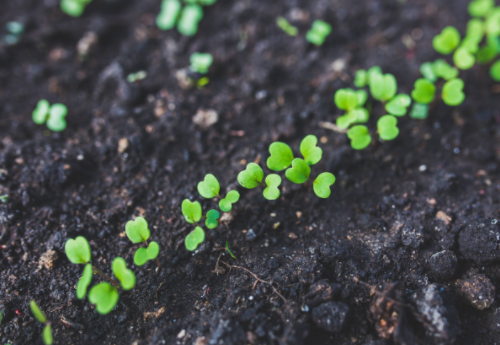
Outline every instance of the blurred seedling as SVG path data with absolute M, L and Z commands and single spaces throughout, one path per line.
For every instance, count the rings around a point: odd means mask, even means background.
M 53 337 L 52 333 L 51 322 L 48 321 L 45 314 L 43 313 L 35 301 L 36 300 L 31 300 L 30 303 L 30 308 L 32 313 L 39 322 L 44 325 L 44 327 L 42 333 L 42 339 L 44 343 L 44 344 L 49 345 L 53 344 Z
M 239 173 L 237 179 L 240 184 L 245 188 L 252 189 L 260 186 L 264 187 L 263 194 L 264 198 L 268 200 L 276 200 L 280 195 L 280 191 L 278 188 L 281 183 L 281 177 L 276 174 L 270 174 L 264 179 L 264 174 L 263 169 L 257 164 L 252 162 L 248 164 L 245 170 Z M 265 181 L 263 184 L 263 179 Z
M 347 135 L 351 142 L 351 147 L 356 150 L 361 150 L 367 147 L 371 142 L 372 138 L 367 127 L 363 125 L 356 125 L 349 129 Z
M 193 251 L 197 248 L 199 244 L 203 243 L 205 239 L 205 232 L 199 223 L 202 218 L 205 218 L 205 226 L 209 229 L 215 229 L 218 225 L 218 220 L 220 216 L 219 212 L 213 209 L 207 212 L 206 216 L 202 217 L 202 209 L 201 204 L 197 201 L 192 202 L 187 199 L 183 200 L 181 207 L 183 215 L 186 221 L 191 224 L 195 224 L 196 226 L 194 230 L 186 236 L 185 241 L 185 246 L 189 251 Z
M 446 82 L 443 87 L 442 92 L 442 98 L 445 104 L 452 106 L 456 106 L 462 103 L 465 98 L 465 94 L 463 93 L 464 83 L 462 79 L 456 78 L 458 79 L 453 79 Z
M 324 42 L 325 41 L 327 36 L 331 33 L 332 30 L 331 25 L 321 20 L 315 20 L 312 25 L 311 29 L 306 33 L 306 40 L 311 43 L 317 46 L 321 46 Z
M 85 9 L 85 7 L 93 0 L 61 0 L 60 7 L 63 12 L 68 15 L 74 17 L 80 17 L 83 13 Z
M 128 238 L 135 244 L 139 243 L 143 243 L 145 247 L 138 248 L 134 255 L 134 261 L 135 265 L 140 266 L 144 265 L 147 261 L 151 260 L 155 260 L 159 268 L 161 268 L 161 265 L 157 257 L 160 249 L 158 243 L 154 241 L 147 243 L 150 236 L 150 232 L 147 221 L 142 217 L 138 217 L 134 220 L 127 221 L 126 228 L 126 233 Z
M 335 103 L 339 109 L 346 111 L 346 113 L 338 118 L 337 117 L 336 123 L 339 128 L 344 129 L 355 123 L 363 123 L 368 121 L 369 115 L 367 109 L 363 108 L 368 96 L 365 90 L 359 90 L 355 91 L 348 88 L 346 89 L 339 89 L 335 94 L 334 99 Z
M 380 138 L 385 141 L 389 141 L 394 139 L 398 136 L 399 132 L 399 130 L 397 126 L 397 118 L 391 115 L 383 115 L 377 122 L 377 127 Z
M 57 103 L 50 106 L 50 103 L 46 100 L 43 99 L 38 102 L 37 106 L 33 112 L 32 115 L 33 120 L 35 123 L 40 125 L 46 123 L 47 127 L 54 132 L 58 132 L 63 131 L 66 127 L 66 122 L 65 118 L 67 114 L 67 107 L 63 104 Z
M 232 208 L 232 204 L 236 203 L 239 200 L 240 196 L 239 192 L 232 190 L 228 192 L 224 198 L 219 194 L 220 190 L 220 185 L 216 177 L 211 174 L 207 174 L 204 179 L 204 181 L 200 181 L 197 186 L 198 191 L 202 197 L 209 199 L 216 197 L 220 199 L 219 204 L 219 208 L 224 212 L 229 212 Z
M 127 77 L 127 81 L 130 83 L 134 83 L 138 81 L 140 81 L 146 78 L 147 76 L 147 72 L 142 70 L 137 72 L 129 74 Z
M 392 74 L 383 74 L 380 72 L 373 71 L 369 76 L 368 84 L 370 89 L 370 92 L 374 99 L 384 102 L 388 102 L 396 95 L 397 89 L 397 82 L 395 78 Z
M 236 257 L 231 251 L 229 247 L 229 245 L 227 241 L 226 242 L 226 249 L 231 256 L 232 257 L 235 259 L 236 259 Z
M 209 69 L 213 62 L 213 56 L 209 53 L 202 53 L 194 52 L 190 57 L 190 70 L 201 74 L 207 74 Z
M 490 74 L 492 78 L 496 81 L 500 82 L 500 60 L 493 64 L 490 70 Z
M 413 99 L 417 102 L 421 104 L 428 104 L 432 102 L 435 98 L 436 88 L 434 84 L 430 81 L 422 78 L 417 80 L 414 85 L 414 89 L 411 94 Z
M 8 196 L 6 193 L 5 195 L 1 195 L 0 198 L 0 202 L 5 203 L 9 202 L 8 201 Z
M 375 74 L 382 74 L 382 69 L 378 66 L 371 66 L 367 71 L 362 69 L 358 70 L 355 75 L 354 81 L 354 85 L 359 88 L 362 88 L 368 85 L 370 81 L 370 77 Z
M 474 17 L 483 17 L 487 15 L 493 8 L 495 4 L 494 0 L 474 0 L 469 3 L 468 10 L 470 15 Z
M 4 41 L 6 45 L 13 45 L 19 42 L 20 39 L 24 31 L 24 24 L 18 21 L 12 21 L 6 23 L 6 29 L 7 33 L 4 37 Z
M 277 26 L 290 36 L 297 36 L 298 32 L 298 29 L 294 26 L 289 23 L 284 17 L 280 16 L 278 18 L 277 16 L 276 22 Z
M 203 17 L 203 11 L 202 6 L 209 6 L 214 4 L 217 0 L 185 0 L 186 5 L 183 7 L 180 0 L 162 0 L 161 10 L 156 19 L 157 26 L 162 30 L 169 30 L 177 26 L 178 31 L 183 35 L 188 36 L 192 36 L 196 34 L 198 30 L 198 25 Z

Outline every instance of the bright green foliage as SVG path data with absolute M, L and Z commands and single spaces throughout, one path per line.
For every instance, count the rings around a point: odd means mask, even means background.
M 486 15 L 495 5 L 495 4 L 494 0 L 475 0 L 469 3 L 469 5 L 468 10 L 470 15 L 474 17 L 482 17 Z
M 218 181 L 215 176 L 211 174 L 207 174 L 204 179 L 204 181 L 199 182 L 197 187 L 198 191 L 202 197 L 207 198 L 212 198 L 216 196 L 219 196 L 220 186 L 219 182 Z
M 479 19 L 472 19 L 468 21 L 467 26 L 466 37 L 468 37 L 479 43 L 483 37 L 485 33 L 485 25 L 483 21 Z
M 31 311 L 35 317 L 40 323 L 45 324 L 47 321 L 47 319 L 45 315 L 38 306 L 37 303 L 33 300 L 31 300 L 30 303 L 30 307 Z
M 485 28 L 485 29 L 487 33 L 490 37 L 496 37 L 500 36 L 500 7 L 496 7 L 488 13 L 486 17 Z
M 438 35 L 434 37 L 433 42 L 433 46 L 436 51 L 442 54 L 446 55 L 451 53 L 457 48 L 460 43 L 461 38 L 460 34 L 456 28 L 449 26 L 444 28 L 442 32 Z
M 398 136 L 399 132 L 399 130 L 397 126 L 397 118 L 393 116 L 389 115 L 383 115 L 377 122 L 377 127 L 379 134 L 379 135 L 382 140 L 389 141 L 394 139 Z
M 316 146 L 318 141 L 317 137 L 313 135 L 307 135 L 302 141 L 300 145 L 300 151 L 303 156 L 307 164 L 313 165 L 317 163 L 321 160 L 322 156 L 322 149 Z
M 455 106 L 460 104 L 465 100 L 465 95 L 463 92 L 464 82 L 460 79 L 452 79 L 444 84 L 442 92 L 442 96 L 444 103 L 451 106 Z
M 486 45 L 482 46 L 477 53 L 477 57 L 478 63 L 483 64 L 489 63 L 490 62 L 494 60 L 494 59 L 500 51 L 500 39 L 499 37 L 491 36 L 487 36 L 486 41 Z
M 369 68 L 367 72 L 367 84 L 369 84 L 370 80 L 376 75 L 382 75 L 382 69 L 378 66 L 373 66 Z
M 372 139 L 370 135 L 367 127 L 363 125 L 356 125 L 349 130 L 347 134 L 348 137 L 351 141 L 351 147 L 356 150 L 360 150 L 365 148 L 370 144 Z
M 77 284 L 76 294 L 78 299 L 82 299 L 86 296 L 87 292 L 87 289 L 91 282 L 93 275 L 93 269 L 91 264 L 86 264 L 81 278 L 80 279 Z
M 410 117 L 414 119 L 426 119 L 428 116 L 428 108 L 429 108 L 428 104 L 422 104 L 415 102 L 410 113 Z
M 385 108 L 389 114 L 397 116 L 403 116 L 406 114 L 408 106 L 410 106 L 411 102 L 411 97 L 406 94 L 399 94 L 386 104 Z
M 138 217 L 134 220 L 131 220 L 126 223 L 126 233 L 128 238 L 134 243 L 139 243 L 144 242 L 148 240 L 150 236 L 150 231 L 148 228 L 148 224 L 146 220 L 142 217 Z
M 87 240 L 83 236 L 79 236 L 74 239 L 68 239 L 65 245 L 65 252 L 68 258 L 72 263 L 77 264 L 87 264 L 91 259 L 91 253 L 90 246 Z
M 3 316 L 1 309 L 0 312 L 0 324 L 1 324 Z
M 215 210 L 211 209 L 213 210 L 208 211 L 206 217 L 205 225 L 206 225 L 208 229 L 214 229 L 218 224 L 218 220 L 220 216 L 219 212 Z
M 229 212 L 232 208 L 232 204 L 237 202 L 239 200 L 240 196 L 239 192 L 235 191 L 236 190 L 232 190 L 227 193 L 226 197 L 220 200 L 219 204 L 219 208 L 224 212 Z
M 457 77 L 459 73 L 458 69 L 455 68 L 448 64 L 445 60 L 439 59 L 432 64 L 433 70 L 436 76 L 442 78 L 446 80 L 449 80 Z
M 308 180 L 311 170 L 308 164 L 304 160 L 299 158 L 295 158 L 292 162 L 292 167 L 287 169 L 285 174 L 288 179 L 289 180 L 294 183 L 299 184 L 303 183 Z
M 357 108 L 362 105 L 359 100 L 363 100 L 362 95 L 358 95 L 357 92 L 351 89 L 340 89 L 335 92 L 334 100 L 336 105 L 339 109 L 348 111 L 353 110 Z
M 162 0 L 161 10 L 156 19 L 156 23 L 158 27 L 162 30 L 168 30 L 172 29 L 175 25 L 179 16 L 182 6 L 180 0 Z
M 280 16 L 276 19 L 276 23 L 279 28 L 280 28 L 286 33 L 290 36 L 296 36 L 298 33 L 298 29 L 294 26 L 289 23 L 285 18 Z
M 474 55 L 471 54 L 467 48 L 466 48 L 461 47 L 455 51 L 453 58 L 455 65 L 461 69 L 464 70 L 470 69 L 474 64 L 475 63 L 475 59 Z
M 50 104 L 47 100 L 43 99 L 37 103 L 37 107 L 35 109 L 32 114 L 33 121 L 37 124 L 41 125 L 41 124 L 45 123 L 50 110 Z
M 195 223 L 199 222 L 202 216 L 202 210 L 201 205 L 198 201 L 192 202 L 190 200 L 186 199 L 182 201 L 182 212 L 184 216 L 186 221 L 189 223 Z
M 346 129 L 351 125 L 355 123 L 363 123 L 367 122 L 369 118 L 369 114 L 366 108 L 359 108 L 354 110 L 353 110 L 344 115 L 337 118 L 336 123 L 338 127 L 342 129 Z
M 107 314 L 113 310 L 117 303 L 119 298 L 119 295 L 117 291 L 117 288 L 106 282 L 102 282 L 92 287 L 89 293 L 88 299 L 91 303 L 96 305 L 96 309 L 99 313 L 104 315 Z
M 312 27 L 306 34 L 306 40 L 311 43 L 316 45 L 317 46 L 321 46 L 324 42 L 326 38 L 331 32 L 332 28 L 331 29 L 331 25 L 321 20 L 315 20 L 312 25 Z
M 313 185 L 313 189 L 316 195 L 321 198 L 327 198 L 329 197 L 331 193 L 330 186 L 334 184 L 336 179 L 334 175 L 328 172 L 323 172 L 325 173 L 322 173 L 314 180 Z
M 152 241 L 148 246 L 147 248 L 142 248 L 144 247 L 139 248 L 134 255 L 134 264 L 138 266 L 142 266 L 143 265 L 149 260 L 153 260 L 157 258 L 160 249 L 158 243 L 154 241 Z
M 236 256 L 230 251 L 228 242 L 226 240 L 226 248 L 228 252 L 231 256 L 232 257 L 235 259 L 236 259 Z
M 354 85 L 359 88 L 365 87 L 367 85 L 368 81 L 368 74 L 366 71 L 366 70 L 361 69 L 356 72 L 354 80 Z
M 192 36 L 197 33 L 199 21 L 203 18 L 203 11 L 201 6 L 195 5 L 188 5 L 183 9 L 178 22 L 177 27 L 178 31 L 183 35 L 188 36 Z
M 136 278 L 132 270 L 127 269 L 125 260 L 120 257 L 116 257 L 112 263 L 112 268 L 113 274 L 117 277 L 120 282 L 123 289 L 128 290 L 132 289 L 135 285 L 136 282 Z
M 292 150 L 287 144 L 280 142 L 273 142 L 269 148 L 270 156 L 267 160 L 267 165 L 270 170 L 277 171 L 281 171 L 289 167 L 293 160 L 294 159 Z
M 65 118 L 67 114 L 67 106 L 58 103 L 51 106 L 48 101 L 44 100 L 40 100 L 32 114 L 33 121 L 37 124 L 41 124 L 46 123 L 47 127 L 54 132 L 58 132 L 64 130 L 66 127 L 66 122 Z
M 48 324 L 44 327 L 42 334 L 42 338 L 43 342 L 47 345 L 52 345 L 53 343 L 53 338 L 51 326 L 52 325 Z
M 206 74 L 213 61 L 213 57 L 211 54 L 207 53 L 196 53 L 198 52 L 194 53 L 190 56 L 190 61 L 191 65 L 190 68 L 193 72 L 197 72 L 202 74 Z
M 369 81 L 370 91 L 374 99 L 381 101 L 388 101 L 394 97 L 397 91 L 397 82 L 394 76 L 391 74 L 371 73 Z
M 264 177 L 264 173 L 261 167 L 257 164 L 252 162 L 248 164 L 245 170 L 239 173 L 237 179 L 240 184 L 244 187 L 249 189 L 253 189 L 261 184 Z
M 217 0 L 198 0 L 199 4 L 205 6 L 210 6 L 216 3 Z
M 282 180 L 280 176 L 276 174 L 271 174 L 266 177 L 265 182 L 267 186 L 264 190 L 263 192 L 263 196 L 268 200 L 276 200 L 280 195 L 280 191 L 277 187 L 281 184 Z
M 92 0 L 61 0 L 60 7 L 63 12 L 68 15 L 74 17 L 79 17 L 82 15 L 85 8 L 91 1 Z
M 433 83 L 437 81 L 438 77 L 434 71 L 433 65 L 434 64 L 430 62 L 426 62 L 421 65 L 420 70 L 421 73 L 424 77 L 426 79 Z
M 190 251 L 194 251 L 198 246 L 200 244 L 204 241 L 205 237 L 205 233 L 201 227 L 197 226 L 192 232 L 187 235 L 185 239 L 185 243 L 186 249 Z
M 147 72 L 143 70 L 133 73 L 130 73 L 126 78 L 129 83 L 134 83 L 141 80 L 145 79 L 147 76 Z
M 500 60 L 493 64 L 490 70 L 490 74 L 492 78 L 496 81 L 500 82 Z
M 412 92 L 412 98 L 417 102 L 423 104 L 428 104 L 433 101 L 435 96 L 436 88 L 433 83 L 432 83 L 426 79 L 419 79 L 415 82 L 414 89 Z

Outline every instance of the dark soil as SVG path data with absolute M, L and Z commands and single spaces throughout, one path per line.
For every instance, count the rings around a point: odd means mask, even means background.
M 4 0 L 0 5 L 0 28 L 13 19 L 26 23 L 26 32 L 17 46 L 0 46 L 0 195 L 8 194 L 8 201 L 0 206 L 0 309 L 5 313 L 0 329 L 1 344 L 41 344 L 41 326 L 31 315 L 28 302 L 34 298 L 52 321 L 67 319 L 53 324 L 55 344 L 442 344 L 496 344 L 500 338 L 500 307 L 495 290 L 500 284 L 499 226 L 493 218 L 500 217 L 500 176 L 499 157 L 500 116 L 499 87 L 489 77 L 486 68 L 476 67 L 463 74 L 468 99 L 457 109 L 438 104 L 425 122 L 402 118 L 398 140 L 374 143 L 362 152 L 353 152 L 345 135 L 319 127 L 320 122 L 334 122 L 339 112 L 332 99 L 336 89 L 351 86 L 354 70 L 379 65 L 398 79 L 400 91 L 410 93 L 421 63 L 438 58 L 431 46 L 432 37 L 448 24 L 465 30 L 468 1 L 324 0 L 220 0 L 207 10 L 196 37 L 181 37 L 176 31 L 160 32 L 154 24 L 161 0 L 95 0 L 78 20 L 61 14 L 56 0 Z M 317 199 L 309 187 L 284 182 L 282 195 L 278 201 L 266 202 L 259 191 L 239 188 L 235 178 L 249 161 L 266 162 L 268 145 L 277 139 L 288 143 L 297 151 L 301 138 L 310 133 L 322 138 L 323 160 L 313 168 L 313 176 L 327 170 L 338 177 L 329 200 Z M 136 289 L 121 293 L 117 308 L 107 316 L 100 316 L 87 300 L 77 300 L 74 289 L 83 268 L 69 263 L 64 253 L 65 240 L 83 234 L 91 243 L 93 263 L 109 274 L 112 258 L 122 256 L 137 275 Z M 242 195 L 224 226 L 209 232 L 216 245 L 207 240 L 194 254 L 185 250 L 183 240 L 192 228 L 183 219 L 179 206 L 184 198 L 200 200 L 205 211 L 216 204 L 197 195 L 196 186 L 206 173 L 216 174 L 224 190 L 238 188 Z M 132 265 L 136 247 L 124 235 L 124 224 L 138 214 L 144 216 L 162 249 L 159 258 L 163 268 L 157 272 L 154 261 L 141 268 Z M 191 52 L 211 52 L 215 59 L 209 75 L 211 83 L 202 89 L 181 89 L 175 73 L 188 65 Z M 69 106 L 68 128 L 57 135 L 32 122 L 31 112 L 42 97 Z M 312 47 L 304 39 L 305 32 L 316 17 L 332 22 L 333 32 L 321 48 Z M 220 121 L 204 131 L 191 121 L 198 109 L 215 109 Z M 300 28 L 299 37 L 288 37 L 274 25 L 278 15 L 284 15 Z M 83 62 L 78 58 L 77 44 L 90 31 L 99 39 Z M 122 78 L 141 69 L 149 74 L 145 80 L 131 85 Z M 242 268 L 228 268 L 223 262 L 247 269 L 273 286 L 258 281 Z M 375 103 L 370 128 L 383 111 Z M 237 260 L 220 250 L 227 240 Z M 344 70 L 332 71 L 332 62 L 345 62 Z M 55 256 L 40 264 L 41 256 L 55 250 Z M 482 292 L 484 288 L 489 303 L 476 303 Z

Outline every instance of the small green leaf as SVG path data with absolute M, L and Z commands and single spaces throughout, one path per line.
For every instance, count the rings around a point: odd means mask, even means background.
M 197 226 L 191 233 L 186 236 L 185 241 L 185 245 L 187 250 L 190 251 L 194 251 L 198 246 L 200 244 L 204 241 L 205 237 L 205 233 L 202 228 Z
M 449 26 L 445 27 L 439 35 L 435 36 L 432 43 L 435 50 L 440 53 L 445 55 L 449 54 L 455 50 L 458 46 L 460 42 L 461 38 L 459 33 L 457 29 L 453 27 Z
M 496 7 L 490 11 L 486 17 L 485 28 L 485 29 L 487 33 L 490 37 L 498 37 L 500 34 L 500 7 Z
M 67 107 L 63 104 L 58 103 L 51 106 L 49 113 L 49 117 L 46 124 L 49 129 L 55 132 L 63 131 L 66 127 L 66 122 L 65 118 L 68 112 Z
M 74 17 L 79 17 L 82 15 L 85 8 L 85 3 L 79 1 L 73 0 L 62 0 L 60 4 L 60 7 L 63 12 L 68 15 Z
M 369 85 L 370 87 L 370 91 L 374 99 L 381 101 L 387 101 L 393 98 L 397 91 L 397 82 L 395 78 L 392 74 L 387 74 L 383 75 L 380 73 L 373 73 L 370 77 Z
M 410 113 L 410 117 L 414 119 L 426 119 L 428 116 L 428 111 L 429 105 L 425 104 L 422 104 L 415 102 Z
M 421 65 L 420 70 L 421 74 L 423 75 L 425 79 L 429 80 L 431 83 L 435 83 L 437 81 L 438 77 L 435 73 L 433 67 L 433 63 L 430 62 L 426 62 Z
M 320 161 L 322 157 L 322 149 L 316 146 L 318 141 L 317 137 L 313 135 L 307 135 L 302 141 L 300 145 L 300 151 L 303 156 L 305 161 L 310 165 L 314 165 Z
M 280 195 L 280 191 L 277 187 L 281 184 L 282 180 L 280 176 L 276 174 L 271 174 L 266 177 L 265 182 L 267 186 L 264 190 L 263 192 L 263 196 L 268 200 L 276 200 Z
M 321 20 L 315 20 L 312 25 L 312 27 L 306 34 L 306 40 L 309 42 L 318 46 L 321 46 L 324 42 L 326 38 L 331 32 L 331 25 Z
M 493 64 L 490 70 L 490 74 L 492 78 L 496 81 L 500 82 L 500 60 Z
M 477 59 L 479 64 L 485 64 L 490 62 L 494 60 L 500 50 L 500 41 L 499 37 L 492 36 L 488 36 L 486 39 L 486 45 L 480 48 L 477 54 Z M 500 15 L 499 17 L 499 22 L 500 20 Z
M 323 172 L 325 173 L 322 173 L 314 180 L 313 185 L 313 189 L 316 195 L 321 198 L 327 198 L 329 197 L 331 193 L 330 186 L 334 184 L 336 179 L 334 175 L 328 172 Z
M 336 123 L 337 126 L 341 129 L 346 129 L 356 122 L 358 118 L 357 113 L 356 111 L 351 111 L 346 114 L 337 118 Z
M 281 171 L 289 167 L 293 160 L 294 159 L 292 150 L 287 144 L 280 142 L 273 142 L 269 148 L 270 156 L 267 160 L 267 165 L 270 170 L 277 171 Z
M 360 150 L 365 148 L 370 144 L 372 139 L 370 135 L 367 127 L 363 125 L 356 125 L 349 130 L 347 134 L 348 138 L 351 139 L 351 147 L 356 150 Z
M 292 167 L 287 169 L 285 174 L 288 180 L 294 183 L 299 184 L 303 183 L 308 180 L 311 170 L 308 164 L 304 160 L 299 158 L 295 158 L 292 162 Z
M 253 189 L 261 184 L 264 176 L 264 173 L 261 167 L 257 164 L 252 162 L 248 164 L 245 170 L 239 173 L 237 179 L 240 184 L 244 187 L 249 189 Z
M 362 69 L 356 72 L 354 80 L 354 85 L 359 88 L 365 87 L 367 85 L 368 81 L 368 76 L 366 71 Z
M 116 257 L 112 263 L 112 270 L 114 274 L 118 279 L 120 281 L 121 285 L 124 290 L 130 290 L 134 287 L 136 282 L 136 278 L 132 270 L 127 269 L 125 260 L 120 257 Z
M 126 223 L 126 233 L 128 238 L 134 243 L 139 243 L 144 242 L 148 240 L 150 236 L 150 231 L 148 228 L 148 224 L 146 220 L 142 217 L 138 217 L 134 220 L 131 220 Z
M 149 244 L 149 245 L 147 249 L 147 254 L 148 260 L 152 260 L 156 259 L 159 253 L 160 249 L 160 248 L 157 242 L 153 241 Z
M 208 72 L 209 68 L 213 62 L 213 57 L 211 54 L 207 53 L 200 53 L 194 52 L 190 57 L 190 61 L 191 65 L 190 68 L 193 72 L 197 72 L 203 74 L 209 73 Z
M 465 94 L 463 93 L 464 83 L 462 80 L 457 78 L 449 81 L 444 84 L 442 92 L 443 101 L 448 105 L 453 106 L 459 105 L 463 102 L 465 98 Z
M 488 14 L 489 11 L 492 10 L 495 5 L 495 4 L 494 0 L 475 0 L 471 2 L 470 1 L 468 8 L 469 14 L 474 17 L 482 17 Z
M 485 26 L 484 22 L 480 19 L 472 19 L 468 21 L 467 26 L 466 37 L 470 37 L 471 38 L 478 43 L 481 41 L 485 33 Z
M 335 94 L 334 99 L 335 103 L 339 109 L 349 111 L 358 108 L 359 104 L 359 97 L 357 93 L 353 90 L 351 89 L 339 89 Z
M 425 79 L 418 79 L 415 83 L 414 89 L 412 92 L 412 98 L 417 102 L 423 104 L 428 104 L 433 101 L 435 96 L 436 88 L 431 82 Z
M 220 216 L 219 212 L 215 210 L 211 209 L 213 210 L 208 211 L 206 216 L 207 218 L 205 222 L 205 226 L 206 225 L 208 229 L 213 229 L 218 226 L 218 220 Z
M 226 243 L 226 248 L 229 254 L 235 259 L 236 259 L 236 256 L 230 251 L 229 246 L 227 240 Z
M 179 16 L 182 6 L 179 0 L 163 0 L 161 10 L 156 19 L 156 23 L 159 29 L 164 30 L 168 30 L 172 29 L 175 25 Z
M 453 58 L 455 65 L 461 69 L 464 70 L 470 69 L 474 64 L 475 62 L 475 57 L 465 48 L 461 47 L 455 51 Z
M 140 248 L 138 248 L 134 255 L 134 264 L 137 266 L 141 266 L 145 264 L 148 260 L 148 258 L 147 249 L 142 247 Z
M 42 334 L 42 339 L 45 344 L 46 345 L 52 345 L 53 343 L 53 338 L 51 326 L 52 325 L 48 324 L 44 327 Z
M 32 114 L 32 118 L 35 123 L 40 125 L 44 123 L 47 119 L 48 115 L 49 115 L 50 105 L 48 101 L 44 99 L 42 99 L 37 103 L 37 107 L 35 109 Z
M 93 269 L 91 264 L 86 264 L 84 268 L 83 273 L 80 279 L 77 284 L 76 294 L 78 299 L 82 299 L 86 296 L 87 292 L 87 289 L 91 282 L 93 275 Z
M 96 305 L 96 310 L 101 314 L 105 315 L 112 311 L 118 302 L 119 296 L 117 289 L 110 284 L 106 282 L 102 282 L 92 287 L 89 293 L 88 299 L 91 303 Z
M 198 201 L 192 202 L 190 200 L 186 199 L 182 201 L 182 212 L 187 222 L 192 224 L 193 223 L 200 221 L 200 220 L 202 216 L 202 210 L 201 205 Z
M 397 127 L 397 118 L 393 116 L 389 115 L 384 115 L 379 119 L 377 123 L 377 127 L 379 134 L 380 138 L 386 141 L 392 140 L 396 138 L 397 137 L 399 133 L 399 129 Z
M 199 182 L 197 187 L 198 191 L 202 197 L 207 198 L 212 198 L 219 195 L 220 187 L 220 185 L 218 181 L 215 176 L 211 174 L 207 174 L 204 179 L 204 181 Z
M 376 75 L 382 75 L 382 69 L 378 66 L 373 66 L 369 68 L 367 72 L 367 82 L 369 86 L 369 83 L 372 78 L 376 78 Z
M 276 20 L 276 22 L 277 26 L 290 36 L 296 36 L 298 33 L 298 29 L 294 26 L 289 23 L 284 17 L 279 16 Z
M 397 116 L 403 116 L 406 114 L 408 106 L 411 104 L 411 97 L 405 94 L 399 94 L 386 104 L 385 108 L 389 114 Z
M 47 321 L 45 314 L 40 309 L 35 301 L 36 300 L 31 300 L 30 303 L 31 312 L 40 323 L 45 324 Z
M 238 192 L 234 190 L 231 191 L 230 190 L 224 199 L 220 200 L 219 205 L 220 209 L 224 212 L 229 212 L 232 208 L 232 204 L 238 201 L 240 196 Z
M 439 59 L 432 64 L 433 66 L 433 70 L 436 75 L 446 80 L 449 80 L 457 77 L 459 73 L 458 69 L 448 64 L 445 60 Z
M 199 21 L 203 18 L 203 11 L 201 7 L 197 5 L 189 5 L 185 6 L 181 13 L 177 26 L 178 31 L 183 35 L 188 36 L 192 36 L 197 33 Z
M 91 259 L 91 253 L 90 246 L 87 240 L 83 236 L 79 236 L 74 239 L 68 239 L 65 245 L 65 252 L 68 258 L 72 263 L 77 264 L 84 264 L 88 263 Z
M 358 106 L 361 107 L 365 104 L 368 98 L 368 93 L 364 90 L 356 90 L 355 92 L 357 96 L 358 100 Z

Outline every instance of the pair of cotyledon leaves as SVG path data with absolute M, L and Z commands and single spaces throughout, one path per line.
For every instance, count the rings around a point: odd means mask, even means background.
M 240 184 L 245 188 L 252 189 L 262 184 L 264 177 L 264 173 L 262 169 L 258 164 L 254 163 L 249 163 L 244 171 L 241 171 L 238 175 L 237 179 Z M 269 174 L 265 179 L 266 188 L 264 189 L 263 194 L 264 197 L 269 200 L 276 200 L 280 195 L 280 191 L 278 188 L 282 181 L 281 177 L 276 174 Z
M 464 101 L 465 97 L 463 90 L 464 86 L 464 82 L 460 79 L 456 78 L 447 81 L 444 85 L 442 91 L 442 98 L 445 104 L 452 106 L 455 106 L 460 104 Z M 414 89 L 412 92 L 412 98 L 417 102 L 421 104 L 428 104 L 432 102 L 435 98 L 436 88 L 433 83 L 426 79 L 419 79 L 415 82 Z
M 189 36 L 196 34 L 199 23 L 203 17 L 203 10 L 201 5 L 206 6 L 214 4 L 217 0 L 193 0 L 185 1 L 187 4 L 183 9 L 180 0 L 162 0 L 161 10 L 156 19 L 157 26 L 162 30 L 171 30 L 177 23 L 177 29 L 182 35 Z
M 363 125 L 355 125 L 348 131 L 347 136 L 351 141 L 351 145 L 353 149 L 357 150 L 361 150 L 367 147 L 371 142 L 372 138 L 367 127 Z M 379 135 L 382 140 L 389 141 L 394 139 L 398 136 L 399 132 L 397 125 L 397 118 L 391 115 L 383 115 L 377 122 L 377 127 Z
M 219 193 L 220 191 L 220 185 L 216 177 L 211 174 L 207 174 L 204 179 L 204 181 L 200 181 L 197 186 L 198 191 L 202 197 L 209 199 L 215 197 L 220 197 Z M 236 190 L 232 190 L 227 193 L 226 198 L 222 198 L 219 202 L 219 208 L 224 212 L 229 212 L 232 208 L 232 204 L 238 202 L 240 195 Z
M 209 53 L 202 53 L 194 52 L 190 57 L 190 64 L 191 62 L 190 68 L 193 72 L 197 72 L 201 74 L 207 74 L 210 67 L 213 62 L 213 56 Z
M 40 125 L 46 123 L 47 127 L 54 132 L 58 132 L 64 130 L 66 127 L 66 122 L 65 118 L 68 112 L 67 107 L 63 104 L 57 103 L 50 106 L 50 104 L 47 100 L 41 99 L 38 103 L 35 109 L 32 114 L 32 118 L 35 123 Z
M 311 43 L 316 45 L 317 46 L 321 46 L 324 42 L 327 36 L 331 33 L 332 29 L 331 25 L 321 20 L 315 20 L 312 25 L 311 29 L 306 33 L 306 40 Z
M 197 201 L 192 202 L 187 199 L 183 200 L 181 208 L 186 221 L 191 224 L 198 224 L 202 217 L 202 209 L 201 204 Z M 196 226 L 194 230 L 186 236 L 185 241 L 186 250 L 193 251 L 205 240 L 205 232 L 200 226 Z M 209 230 L 217 227 L 220 215 L 218 211 L 211 209 L 213 210 L 207 211 L 205 224 Z
M 35 317 L 40 323 L 45 324 L 45 326 L 42 333 L 42 338 L 43 342 L 47 345 L 51 345 L 53 342 L 53 337 L 52 332 L 51 325 L 47 320 L 46 316 L 45 315 L 34 300 L 30 300 L 30 308 L 32 312 L 32 313 Z
M 153 241 L 148 244 L 148 240 L 150 236 L 150 232 L 147 221 L 142 217 L 138 217 L 134 220 L 128 221 L 126 225 L 126 233 L 128 238 L 134 243 L 145 243 L 147 246 L 147 248 L 142 247 L 138 248 L 134 256 L 134 263 L 138 266 L 144 265 L 147 261 L 156 259 L 159 253 L 159 246 L 157 242 Z

